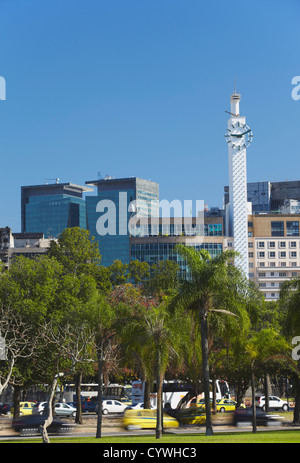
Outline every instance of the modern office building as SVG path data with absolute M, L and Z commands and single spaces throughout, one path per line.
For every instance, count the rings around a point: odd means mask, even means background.
M 157 217 L 159 214 L 159 185 L 154 182 L 134 177 L 129 178 L 115 179 L 109 177 L 104 179 L 100 179 L 93 181 L 87 181 L 86 184 L 97 187 L 97 196 L 86 196 L 87 228 L 92 236 L 98 241 L 100 253 L 102 257 L 101 261 L 103 265 L 107 266 L 112 264 L 114 260 L 119 259 L 124 263 L 129 263 L 130 259 L 129 238 L 129 221 L 137 217 Z
M 291 204 L 290 213 L 294 213 L 299 208 L 300 196 L 300 181 L 286 181 L 280 182 L 263 181 L 259 182 L 253 182 L 247 183 L 247 201 L 252 203 L 252 213 L 271 212 L 283 212 L 288 211 L 287 207 Z M 224 186 L 224 201 L 225 207 L 229 202 L 229 186 Z
M 300 273 L 300 235 L 299 230 L 300 214 L 275 214 L 269 213 L 249 216 L 248 221 L 249 239 L 248 237 L 249 278 L 256 283 L 264 294 L 267 301 L 274 300 L 278 300 L 283 282 L 291 278 L 299 277 Z
M 82 193 L 93 191 L 91 188 L 70 183 L 54 184 L 50 184 L 26 186 L 21 186 L 21 233 L 43 233 L 46 238 L 51 237 L 58 237 L 61 232 L 66 228 L 73 227 L 79 227 L 86 228 L 86 204 Z
M 0 260 L 5 268 L 9 268 L 11 262 L 14 256 L 19 256 L 21 255 L 27 257 L 32 258 L 38 255 L 46 253 L 50 245 L 50 239 L 46 239 L 42 233 L 15 233 L 8 227 L 0 228 Z
M 227 249 L 232 249 L 233 243 L 232 238 L 223 236 L 224 222 L 223 215 L 206 217 L 200 221 L 193 217 L 186 225 L 182 219 L 174 217 L 167 220 L 161 217 L 157 220 L 141 219 L 139 225 L 139 234 L 130 237 L 130 260 L 138 260 L 142 262 L 147 262 L 150 266 L 164 260 L 170 260 L 175 262 L 179 265 L 180 271 L 180 277 L 184 278 L 188 276 L 189 271 L 186 263 L 176 251 L 175 246 L 180 243 L 187 246 L 191 246 L 197 250 L 204 249 L 208 251 L 213 258 Z

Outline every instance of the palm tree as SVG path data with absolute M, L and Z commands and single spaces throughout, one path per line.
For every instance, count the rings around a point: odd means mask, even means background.
M 247 342 L 245 346 L 245 355 L 250 359 L 251 373 L 252 403 L 253 413 L 253 432 L 256 432 L 256 416 L 255 393 L 255 375 L 256 369 L 260 367 L 265 374 L 264 365 L 268 360 L 275 359 L 287 359 L 288 345 L 285 339 L 277 332 L 271 328 L 267 328 L 261 330 L 253 335 Z
M 233 251 L 226 251 L 216 257 L 212 258 L 207 250 L 202 250 L 198 251 L 193 248 L 181 244 L 176 246 L 176 250 L 187 263 L 189 271 L 189 278 L 183 281 L 179 289 L 178 296 L 175 297 L 175 303 L 189 310 L 195 311 L 198 316 L 200 324 L 202 356 L 203 382 L 203 386 L 205 398 L 206 420 L 206 435 L 213 435 L 211 416 L 210 398 L 209 352 L 208 341 L 208 319 L 209 313 L 213 311 L 223 313 L 230 315 L 235 315 L 232 311 L 228 311 L 223 307 L 236 307 L 236 302 L 239 297 L 240 288 L 246 289 L 245 278 L 242 273 L 238 268 L 231 265 L 232 261 L 238 254 Z
M 139 311 L 132 317 L 127 320 L 127 324 L 124 328 L 123 334 L 129 339 L 134 340 L 131 345 L 134 349 L 137 344 L 144 347 L 141 350 L 147 359 L 147 369 L 154 371 L 154 376 L 156 380 L 157 390 L 157 411 L 156 438 L 160 439 L 162 435 L 163 424 L 162 401 L 163 384 L 165 372 L 171 355 L 176 353 L 176 347 L 180 340 L 180 336 L 177 335 L 180 328 L 180 324 L 174 312 L 170 310 L 170 306 L 166 297 L 159 304 L 151 303 L 146 307 L 141 305 Z
M 288 337 L 298 336 L 300 331 L 300 278 L 298 277 L 285 282 L 281 288 L 280 299 L 280 305 L 281 311 L 284 315 L 283 326 L 284 334 Z M 294 418 L 293 420 L 294 424 L 300 424 L 300 360 L 294 360 L 294 367 L 293 378 L 295 398 Z

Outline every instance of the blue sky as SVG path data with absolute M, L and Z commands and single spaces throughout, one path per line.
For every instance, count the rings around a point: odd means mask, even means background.
M 20 185 L 42 184 L 49 178 L 60 178 L 61 182 L 72 182 L 84 185 L 85 181 L 98 178 L 98 172 L 116 177 L 136 176 L 159 182 L 161 199 L 202 200 L 210 206 L 222 206 L 224 185 L 228 184 L 227 146 L 224 137 L 234 80 L 242 96 L 240 110 L 253 130 L 254 140 L 248 151 L 248 181 L 300 180 L 300 151 L 299 146 L 300 102 L 292 99 L 292 78 L 300 74 L 300 0 L 223 1 L 175 0 L 0 0 L 0 75 L 5 78 L 7 87 L 6 101 L 0 101 L 1 198 L 0 213 L 0 226 L 9 226 L 20 232 Z

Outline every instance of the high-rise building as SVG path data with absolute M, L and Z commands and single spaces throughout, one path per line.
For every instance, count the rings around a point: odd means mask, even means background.
M 79 227 L 86 228 L 86 209 L 85 200 L 82 193 L 93 191 L 91 188 L 70 183 L 57 183 L 51 184 L 25 186 L 21 186 L 21 229 L 22 233 L 43 233 L 46 238 L 51 237 L 58 237 L 61 232 L 66 228 L 73 227 Z
M 273 182 L 269 181 L 253 182 L 247 183 L 247 200 L 252 203 L 252 213 L 271 212 L 288 212 L 293 213 L 299 211 L 300 193 L 300 181 L 290 181 L 286 180 L 281 182 Z M 229 186 L 224 186 L 224 201 L 225 207 L 229 202 Z
M 103 265 L 107 266 L 112 264 L 114 260 L 119 259 L 124 263 L 129 263 L 130 259 L 129 236 L 129 221 L 136 216 L 143 217 L 158 216 L 159 212 L 159 185 L 154 182 L 134 177 L 129 178 L 115 179 L 108 177 L 106 178 L 93 181 L 87 181 L 86 184 L 97 187 L 97 196 L 86 196 L 87 227 L 91 234 L 98 242 Z

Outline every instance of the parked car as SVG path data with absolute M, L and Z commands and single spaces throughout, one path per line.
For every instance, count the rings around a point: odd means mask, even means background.
M 28 402 L 20 402 L 20 416 L 25 415 L 31 415 L 33 413 L 33 409 L 36 404 L 35 402 L 30 402 L 26 401 Z
M 117 400 L 103 400 L 102 407 L 102 413 L 105 415 L 109 413 L 123 413 L 127 406 L 128 405 L 124 404 Z
M 234 416 L 233 424 L 236 426 L 241 426 L 252 425 L 253 417 L 253 411 L 252 407 L 249 407 L 245 409 L 240 409 L 235 411 Z M 278 416 L 274 415 L 268 415 L 260 408 L 256 407 L 256 424 L 259 426 L 269 426 L 280 425 L 281 423 Z
M 23 434 L 35 434 L 39 432 L 39 427 L 43 424 L 45 420 L 45 416 L 37 415 L 29 415 L 25 416 L 13 421 L 12 426 L 14 430 Z M 47 429 L 47 433 L 65 433 L 71 430 L 73 426 L 72 426 L 56 418 L 54 418 L 51 424 Z
M 277 409 L 277 410 L 281 409 L 284 411 L 288 411 L 289 407 L 287 402 L 275 396 L 269 396 L 269 408 L 272 409 Z M 256 398 L 255 396 L 256 406 L 262 408 L 265 412 L 265 396 L 257 396 Z
M 126 429 L 130 430 L 141 429 L 152 429 L 156 427 L 157 416 L 157 410 L 143 409 L 145 410 L 126 410 L 124 414 L 123 421 L 123 425 Z M 179 422 L 175 418 L 170 416 L 163 412 L 163 424 L 164 428 L 179 428 Z
M 54 409 L 55 413 L 55 415 L 60 416 L 71 416 L 75 417 L 76 415 L 76 411 L 77 409 L 66 403 L 62 403 L 58 402 L 59 403 L 55 403 Z M 48 414 L 48 409 L 49 405 L 48 402 L 45 406 L 43 411 L 42 414 Z
M 231 399 L 219 399 L 221 400 L 217 400 L 217 411 L 223 412 L 228 411 L 235 411 L 236 409 L 237 402 Z M 247 407 L 243 404 L 241 404 L 239 408 L 244 409 Z
M 32 414 L 36 415 L 37 414 L 43 414 L 43 411 L 45 407 L 47 404 L 47 402 L 45 401 L 41 402 L 38 402 L 34 404 Z
M 13 403 L 6 403 L 2 404 L 2 405 L 0 409 L 0 414 L 7 415 L 11 415 L 13 411 Z
M 97 412 L 98 410 L 98 402 L 89 400 L 87 400 L 82 402 L 82 412 Z

